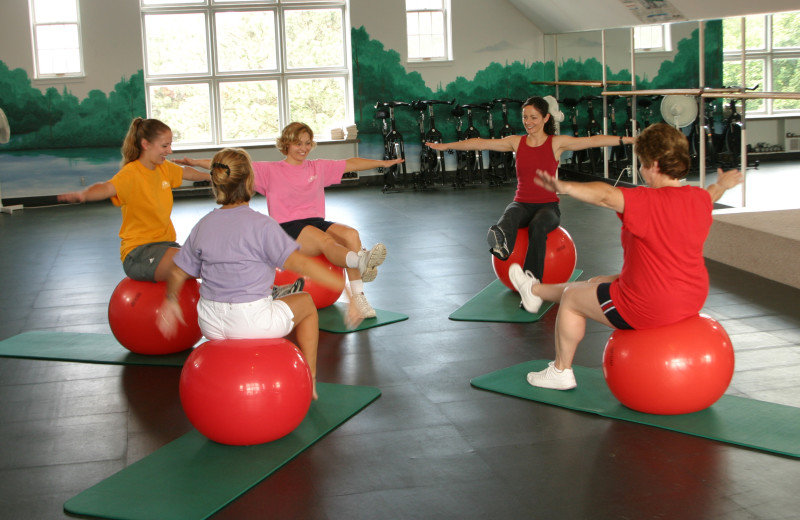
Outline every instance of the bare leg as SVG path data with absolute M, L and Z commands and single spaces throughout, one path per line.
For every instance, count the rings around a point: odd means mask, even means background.
M 294 315 L 293 321 L 295 325 L 295 331 L 297 343 L 309 366 L 311 373 L 313 382 L 312 391 L 312 396 L 314 400 L 318 399 L 318 395 L 316 389 L 316 372 L 317 356 L 319 332 L 317 311 L 309 294 L 305 293 L 296 293 L 285 297 L 281 300 L 289 305 Z
M 561 370 L 571 367 L 578 345 L 585 335 L 586 322 L 588 318 L 613 328 L 612 324 L 607 320 L 597 300 L 597 284 L 585 282 L 567 285 L 562 292 L 556 323 L 556 345 L 555 368 Z
M 343 245 L 345 250 L 357 252 L 362 249 L 362 245 L 358 231 L 348 226 L 339 223 L 335 223 L 326 230 L 326 234 L 333 238 L 337 244 Z M 361 280 L 361 274 L 359 268 L 346 268 L 349 281 L 357 280 Z
M 300 252 L 308 256 L 317 256 L 321 254 L 334 265 L 341 267 L 346 267 L 346 259 L 347 253 L 352 250 L 344 246 L 332 235 L 312 226 L 306 226 L 298 236 L 297 241 L 300 245 Z

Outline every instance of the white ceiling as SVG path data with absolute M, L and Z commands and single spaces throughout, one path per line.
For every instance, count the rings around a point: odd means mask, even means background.
M 684 20 L 704 20 L 746 15 L 799 10 L 800 6 L 799 0 L 604 0 L 508 0 L 514 5 L 538 27 L 546 34 L 552 34 L 643 25 L 648 22 L 646 16 L 651 13 L 670 12 L 670 7 L 682 15 Z M 637 6 L 642 14 L 642 19 L 631 11 Z M 666 21 L 662 19 L 654 19 L 649 23 Z M 645 9 L 648 4 L 659 9 Z

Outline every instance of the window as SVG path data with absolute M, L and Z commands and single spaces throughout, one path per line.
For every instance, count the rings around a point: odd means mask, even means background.
M 142 20 L 145 54 L 145 78 L 149 115 L 170 125 L 176 144 L 212 145 L 272 141 L 290 121 L 304 121 L 318 134 L 352 121 L 351 68 L 349 50 L 349 22 L 347 0 L 316 0 L 310 3 L 290 0 L 142 0 Z
M 634 46 L 636 52 L 667 52 L 671 51 L 671 39 L 670 35 L 669 24 L 661 24 L 657 25 L 641 26 L 634 27 Z
M 450 0 L 406 0 L 408 53 L 408 61 L 443 61 L 452 59 L 450 8 Z
M 79 10 L 79 0 L 29 0 L 29 5 L 34 56 L 34 74 L 36 78 L 44 78 L 74 76 L 84 76 L 83 68 L 80 33 Z
M 756 90 L 775 92 L 800 92 L 800 37 L 796 30 L 800 23 L 800 11 L 767 15 L 748 16 L 744 18 L 731 18 L 723 20 L 723 45 L 724 51 L 723 74 L 724 86 L 740 86 L 742 82 L 742 59 L 744 56 L 745 76 L 745 87 L 761 86 Z M 800 108 L 800 100 L 765 99 L 747 101 L 748 113 L 776 115 L 783 114 L 796 115 Z M 742 20 L 744 20 L 744 50 L 742 50 Z

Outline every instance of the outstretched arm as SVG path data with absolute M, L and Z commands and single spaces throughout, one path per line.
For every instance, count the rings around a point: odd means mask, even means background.
M 706 188 L 710 195 L 711 195 L 712 203 L 718 201 L 727 190 L 741 183 L 744 179 L 744 175 L 737 169 L 724 171 L 719 167 L 717 181 Z
M 113 184 L 107 181 L 93 184 L 85 189 L 80 191 L 65 193 L 57 196 L 58 202 L 79 203 L 83 203 L 108 199 L 116 195 L 116 190 Z
M 207 170 L 211 170 L 211 159 L 194 159 L 186 157 L 182 159 L 176 159 L 172 161 L 182 166 L 199 167 Z
M 375 160 L 356 157 L 346 159 L 345 171 L 350 172 L 361 171 L 381 167 L 388 167 L 403 162 L 403 159 L 399 158 L 390 160 Z
M 619 213 L 624 212 L 624 197 L 621 190 L 604 182 L 591 182 L 585 183 L 560 180 L 541 170 L 537 170 L 534 182 L 538 185 L 550 191 L 565 194 L 584 202 L 594 205 L 614 210 Z
M 585 137 L 577 137 L 561 135 L 553 137 L 553 146 L 557 158 L 565 151 L 576 151 L 596 147 L 604 147 L 617 146 L 621 144 L 634 144 L 635 138 L 627 136 L 623 137 L 612 135 L 597 135 Z
M 188 166 L 185 166 L 181 169 L 183 170 L 182 177 L 184 180 L 195 181 L 210 181 L 211 179 L 210 173 L 204 172 L 199 171 L 192 167 Z
M 516 151 L 520 136 L 508 136 L 501 139 L 492 139 L 474 138 L 461 141 L 446 143 L 438 143 L 426 142 L 425 145 L 435 150 L 441 151 L 454 150 L 459 151 L 486 150 L 502 152 L 509 152 Z

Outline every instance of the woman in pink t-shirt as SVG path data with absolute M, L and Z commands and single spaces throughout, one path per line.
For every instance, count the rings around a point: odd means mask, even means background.
M 547 235 L 559 226 L 560 220 L 559 200 L 557 195 L 535 184 L 535 172 L 540 169 L 555 178 L 560 158 L 564 152 L 584 150 L 589 148 L 633 143 L 633 138 L 602 135 L 576 138 L 572 136 L 556 135 L 555 117 L 563 118 L 556 100 L 550 96 L 546 98 L 536 96 L 526 99 L 522 106 L 522 120 L 527 135 L 514 135 L 499 139 L 488 139 L 476 138 L 450 143 L 425 143 L 435 150 L 485 150 L 516 153 L 517 188 L 514 199 L 505 209 L 497 224 L 490 227 L 487 238 L 491 254 L 502 260 L 507 260 L 513 250 L 518 229 L 528 227 L 529 246 L 523 268 L 531 273 L 540 281 L 543 275 Z
M 255 190 L 266 196 L 269 213 L 291 237 L 299 243 L 303 254 L 311 256 L 323 255 L 334 265 L 346 268 L 352 297 L 363 318 L 374 318 L 377 314 L 367 300 L 363 288 L 363 283 L 373 281 L 377 275 L 377 267 L 383 263 L 387 254 L 385 245 L 379 243 L 368 250 L 363 248 L 359 232 L 350 226 L 325 220 L 325 200 L 324 187 L 340 183 L 344 173 L 391 166 L 403 160 L 374 160 L 355 157 L 344 160 L 308 159 L 308 155 L 315 147 L 312 129 L 304 123 L 294 122 L 285 127 L 276 142 L 277 149 L 287 157 L 282 161 L 252 163 L 255 173 Z M 211 161 L 184 158 L 179 164 L 209 168 Z
M 556 324 L 556 357 L 544 371 L 528 373 L 527 380 L 533 386 L 563 390 L 574 388 L 576 383 L 571 366 L 578 345 L 584 336 L 587 318 L 616 329 L 642 329 L 663 326 L 689 317 L 700 312 L 708 293 L 709 283 L 703 256 L 703 245 L 710 229 L 713 204 L 726 190 L 742 183 L 743 177 L 739 170 L 719 171 L 717 181 L 706 189 L 682 184 L 681 180 L 687 175 L 690 163 L 687 139 L 678 129 L 662 123 L 647 127 L 636 140 L 635 150 L 641 163 L 640 172 L 649 187 L 619 188 L 603 182 L 582 183 L 561 181 L 541 171 L 537 172 L 537 184 L 551 191 L 570 195 L 578 200 L 617 211 L 622 223 L 623 265 L 620 274 L 594 277 L 588 281 L 559 284 L 542 284 L 517 264 L 510 266 L 509 277 L 521 295 L 524 308 L 536 313 L 544 300 L 560 303 Z

